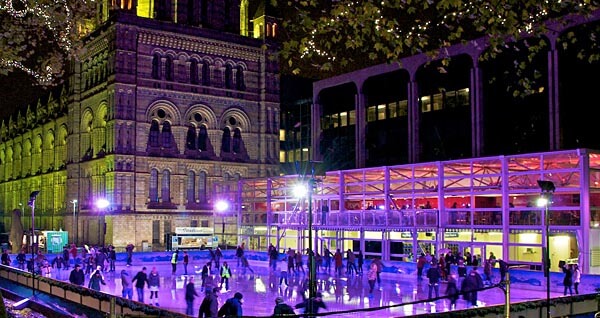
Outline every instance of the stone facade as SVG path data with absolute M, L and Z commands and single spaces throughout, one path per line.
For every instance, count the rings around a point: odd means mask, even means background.
M 175 231 L 175 227 L 213 226 L 213 211 L 211 197 L 215 181 L 278 175 L 279 85 L 278 66 L 268 39 L 258 39 L 240 35 L 239 14 L 209 15 L 213 27 L 207 28 L 181 11 L 155 19 L 146 18 L 126 9 L 131 1 L 125 1 L 123 10 L 113 7 L 102 25 L 85 41 L 85 53 L 70 65 L 70 77 L 60 92 L 51 95 L 47 101 L 40 101 L 37 106 L 3 121 L 0 131 L 0 207 L 6 228 L 10 228 L 10 211 L 24 208 L 24 228 L 30 228 L 30 210 L 26 205 L 31 191 L 40 190 L 35 207 L 35 228 L 76 231 L 68 237 L 81 244 L 112 244 L 120 249 L 130 243 L 140 247 L 144 241 L 154 246 L 164 246 L 164 234 Z M 228 5 L 214 5 L 216 11 L 230 6 L 240 11 L 239 1 L 225 1 Z M 110 206 L 102 210 L 93 205 L 100 198 L 109 199 Z M 217 23 L 219 17 L 225 21 L 233 16 L 239 20 L 235 24 Z M 231 25 L 238 27 L 236 32 L 231 32 Z

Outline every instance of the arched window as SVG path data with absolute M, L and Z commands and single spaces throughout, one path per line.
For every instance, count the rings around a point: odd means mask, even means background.
M 231 65 L 230 64 L 226 64 L 225 69 L 225 88 L 229 89 L 233 88 L 233 70 Z
M 211 81 L 210 80 L 210 66 L 208 62 L 209 61 L 203 61 L 202 64 L 202 85 L 207 86 L 209 86 Z
M 193 150 L 197 149 L 196 138 L 196 130 L 194 126 L 192 125 L 190 125 L 188 129 L 187 135 L 186 138 L 186 149 Z
M 152 64 L 152 78 L 155 79 L 160 79 L 161 62 L 161 58 L 159 54 L 157 53 L 155 53 L 153 57 Z
M 199 173 L 198 194 L 198 198 L 200 203 L 206 203 L 207 201 L 206 184 L 207 180 L 207 176 L 206 172 L 202 171 Z
M 242 91 L 243 91 L 246 89 L 244 76 L 244 70 L 242 66 L 238 65 L 236 69 L 236 89 Z
M 165 169 L 162 174 L 161 193 L 161 198 L 162 202 L 169 202 L 171 201 L 170 196 L 170 171 Z
M 156 169 L 152 169 L 150 174 L 149 187 L 149 198 L 150 202 L 158 202 L 158 172 Z
M 222 141 L 221 147 L 221 151 L 225 153 L 230 153 L 231 151 L 231 136 L 230 129 L 227 127 L 226 126 L 223 130 Z
M 192 60 L 190 63 L 190 83 L 193 84 L 197 84 L 199 83 L 198 74 L 198 63 L 196 60 Z
M 150 147 L 157 147 L 160 145 L 159 141 L 160 131 L 159 126 L 159 122 L 155 120 L 153 120 L 151 124 L 149 135 L 149 140 L 148 142 Z
M 165 79 L 168 81 L 173 81 L 174 79 L 174 71 L 173 60 L 171 56 L 167 56 L 165 60 Z
M 198 143 L 198 149 L 202 151 L 207 151 L 208 147 L 208 134 L 207 129 L 205 125 L 201 125 L 199 130 Z
M 233 136 L 232 151 L 235 153 L 240 153 L 241 151 L 241 144 L 242 140 L 241 131 L 238 127 L 234 131 Z
M 195 175 L 194 171 L 189 171 L 187 175 L 187 188 L 186 186 L 187 202 L 190 203 L 195 203 Z
M 170 148 L 172 146 L 171 142 L 172 138 L 171 126 L 169 122 L 165 121 L 163 124 L 161 135 L 161 145 L 166 148 Z

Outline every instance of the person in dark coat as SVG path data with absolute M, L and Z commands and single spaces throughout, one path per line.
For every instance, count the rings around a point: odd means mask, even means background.
M 146 273 L 146 267 L 143 267 L 142 270 L 137 273 L 132 280 L 132 283 L 135 283 L 135 285 L 138 297 L 138 301 L 143 303 L 144 301 L 144 288 L 145 286 L 148 282 L 148 277 Z
M 199 296 L 196 291 L 194 281 L 194 276 L 190 276 L 187 284 L 186 285 L 185 299 L 186 301 L 186 314 L 191 316 L 192 314 L 193 316 L 193 306 L 195 298 Z
M 508 271 L 508 264 L 504 261 L 501 259 L 499 260 L 498 260 L 500 275 L 500 281 L 501 283 L 505 281 L 506 275 L 506 274 Z
M 218 317 L 223 315 L 227 317 L 243 317 L 242 302 L 243 296 L 240 292 L 236 292 L 233 297 L 228 299 L 218 312 Z
M 327 307 L 323 301 L 322 299 L 322 295 L 320 292 L 316 292 L 316 297 L 312 298 L 305 299 L 304 301 L 296 305 L 295 308 L 299 309 L 300 308 L 304 308 L 304 313 L 307 317 L 316 314 L 318 314 L 320 308 L 327 309 Z
M 210 291 L 207 291 L 206 295 L 201 304 L 199 312 L 199 318 L 211 318 L 218 317 L 218 295 L 220 290 L 217 286 Z
M 472 271 L 470 272 L 464 280 L 461 287 L 461 292 L 463 292 L 465 300 L 471 302 L 472 306 L 475 307 L 477 306 L 478 296 L 478 290 L 484 287 L 482 278 L 477 271 L 477 267 L 473 267 Z
M 91 275 L 90 279 L 88 283 L 88 288 L 98 291 L 100 291 L 100 284 L 105 285 L 106 285 L 100 266 L 98 266 L 98 267 Z
M 441 277 L 441 273 L 439 268 L 437 262 L 433 262 L 428 270 L 426 275 L 429 280 L 429 287 L 428 298 L 431 299 L 432 297 L 432 291 L 435 291 L 436 298 L 440 297 L 439 296 L 439 285 Z
M 74 268 L 71 272 L 69 278 L 69 282 L 71 283 L 79 286 L 83 286 L 85 281 L 85 276 L 84 274 L 80 264 L 76 264 Z
M 280 317 L 288 315 L 295 315 L 295 312 L 293 308 L 289 305 L 285 303 L 282 297 L 277 297 L 275 300 L 275 304 L 274 310 L 273 317 Z
M 459 294 L 459 291 L 457 285 L 457 281 L 455 277 L 455 275 L 449 275 L 448 278 L 446 291 L 446 295 L 447 295 L 450 301 L 450 308 L 452 309 L 456 309 L 456 305 Z
M 573 264 L 571 264 L 563 266 L 563 271 L 565 274 L 563 281 L 564 289 L 564 293 L 565 297 L 567 294 L 567 290 L 569 290 L 571 297 L 573 294 L 573 288 L 572 290 L 573 284 L 573 275 L 574 271 L 573 268 Z

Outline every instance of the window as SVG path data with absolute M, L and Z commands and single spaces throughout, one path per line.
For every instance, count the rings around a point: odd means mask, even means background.
M 279 141 L 285 141 L 286 139 L 286 130 L 282 129 L 280 129 L 279 132 Z
M 207 129 L 205 125 L 201 125 L 200 128 L 198 139 L 198 149 L 202 151 L 207 151 L 208 147 L 207 148 L 208 140 L 208 134 Z
M 221 147 L 221 151 L 227 153 L 231 152 L 231 138 L 230 129 L 227 127 L 226 126 L 223 130 L 222 140 Z
M 167 56 L 165 62 L 165 79 L 168 81 L 173 81 L 174 79 L 174 71 L 173 60 L 171 56 Z
M 200 203 L 206 203 L 207 201 L 207 176 L 206 172 L 202 171 L 199 173 L 198 182 L 198 198 Z
M 430 96 L 422 96 L 420 100 L 421 106 L 421 112 L 423 113 L 432 111 L 431 110 L 431 100 Z
M 171 201 L 170 196 L 170 171 L 168 170 L 164 170 L 162 174 L 161 193 L 161 200 L 164 202 L 169 202 Z
M 377 120 L 385 120 L 386 118 L 386 106 L 385 104 L 381 104 L 377 106 Z
M 228 63 L 225 67 L 225 77 L 224 79 L 225 83 L 225 88 L 229 89 L 233 88 L 233 70 L 231 65 L 229 64 Z
M 333 126 L 333 128 L 337 128 L 339 125 L 339 114 L 332 114 L 331 117 L 332 122 Z
M 192 60 L 190 63 L 190 83 L 193 84 L 197 84 L 199 83 L 198 74 L 198 63 L 196 60 Z
M 376 108 L 376 106 L 371 106 L 367 108 L 367 122 L 371 122 L 376 121 L 377 117 Z
M 354 110 L 350 110 L 348 114 L 349 114 L 348 119 L 348 125 L 355 125 L 356 123 L 356 111 Z
M 209 61 L 203 61 L 202 64 L 202 85 L 207 86 L 209 86 L 211 81 L 210 80 L 210 66 L 208 62 Z
M 442 108 L 443 102 L 443 97 L 441 93 L 439 94 L 437 94 L 433 95 L 433 109 L 434 111 L 443 109 Z
M 158 202 L 158 172 L 156 169 L 152 169 L 150 174 L 149 187 L 149 198 L 150 202 Z
M 403 117 L 408 115 L 408 102 L 407 100 L 403 100 L 398 102 L 398 112 L 399 116 Z
M 397 102 L 390 102 L 392 103 L 388 103 L 387 108 L 388 106 L 388 118 L 394 118 L 399 117 L 398 111 L 398 107 Z
M 457 103 L 459 107 L 469 107 L 470 105 L 469 89 L 467 88 L 463 89 L 461 89 L 457 91 L 458 103 Z
M 193 171 L 189 171 L 187 175 L 187 185 L 186 190 L 187 202 L 190 203 L 195 203 L 195 192 L 196 194 L 195 187 L 195 174 Z
M 344 112 L 340 113 L 340 126 L 343 127 L 347 126 L 348 124 L 348 114 L 347 112 Z
M 287 161 L 286 160 L 285 151 L 281 150 L 280 149 L 279 156 L 279 162 L 283 163 Z
M 172 144 L 171 145 L 172 136 L 170 123 L 166 120 L 163 124 L 161 135 L 161 145 L 166 148 L 170 148 Z
M 244 74 L 244 70 L 242 66 L 238 65 L 237 67 L 236 74 L 236 89 L 240 91 L 245 91 L 246 88 Z
M 154 120 L 153 120 L 151 124 L 149 135 L 149 146 L 154 147 L 158 147 L 159 145 L 159 137 L 160 133 L 159 130 L 159 125 L 158 121 Z
M 155 53 L 153 57 L 152 64 L 152 78 L 155 79 L 160 79 L 161 59 L 160 55 L 157 53 Z
M 242 147 L 241 148 L 242 141 L 242 137 L 240 128 L 236 128 L 234 131 L 233 135 L 233 139 L 232 150 L 234 153 L 241 153 Z
M 194 150 L 197 149 L 196 138 L 196 130 L 194 126 L 192 125 L 191 124 L 188 128 L 188 130 L 186 138 L 186 149 L 190 150 Z

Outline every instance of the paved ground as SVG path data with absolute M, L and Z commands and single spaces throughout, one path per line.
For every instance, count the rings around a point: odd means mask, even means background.
M 427 301 L 428 295 L 428 285 L 426 280 L 420 281 L 413 275 L 383 273 L 381 286 L 376 286 L 376 291 L 370 296 L 366 276 L 337 277 L 323 273 L 318 274 L 318 290 L 321 291 L 329 312 L 391 306 L 403 303 L 414 303 L 402 306 L 370 312 L 359 312 L 359 317 L 395 317 L 437 312 L 444 312 L 450 310 L 448 300 L 444 299 L 431 302 Z M 303 300 L 298 291 L 302 289 L 301 285 L 306 280 L 307 274 L 291 275 L 288 284 L 279 285 L 279 273 L 269 271 L 266 262 L 250 261 L 254 274 L 232 264 L 233 276 L 230 280 L 230 291 L 224 291 L 219 297 L 221 303 L 238 291 L 244 295 L 244 316 L 269 316 L 273 313 L 274 299 L 278 296 L 282 296 L 288 304 L 293 306 Z M 159 293 L 159 306 L 185 314 L 184 286 L 187 282 L 187 276 L 183 275 L 183 264 L 179 265 L 175 276 L 171 276 L 171 265 L 166 261 L 147 263 L 135 263 L 130 267 L 125 266 L 124 262 L 117 261 L 116 273 L 105 273 L 106 285 L 102 287 L 104 292 L 121 296 L 121 284 L 120 273 L 122 269 L 130 270 L 132 277 L 144 266 L 148 267 L 148 273 L 154 265 L 161 275 L 161 287 Z M 479 293 L 479 306 L 504 304 L 505 298 L 503 291 L 497 287 Z M 537 299 L 543 299 L 547 296 L 544 291 L 513 288 L 511 294 L 511 303 Z M 192 274 L 192 267 L 197 266 L 197 273 L 194 273 L 197 290 L 201 297 L 196 299 L 194 312 L 198 313 L 198 308 L 204 295 L 200 288 L 200 268 L 204 262 L 189 265 L 189 274 Z M 51 277 L 62 280 L 68 280 L 69 271 L 53 270 Z M 468 304 L 460 298 L 456 309 L 468 308 Z M 334 315 L 334 317 L 348 317 L 354 315 L 346 312 Z M 150 303 L 148 290 L 146 289 L 145 302 Z M 440 290 L 441 297 L 444 293 L 446 286 L 442 284 Z M 551 297 L 561 296 L 553 290 Z M 138 299 L 135 291 L 133 299 Z

